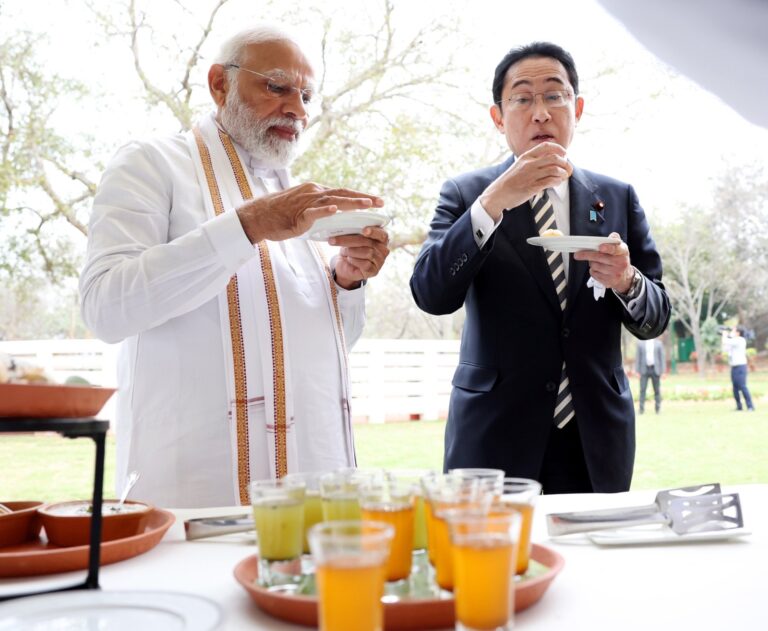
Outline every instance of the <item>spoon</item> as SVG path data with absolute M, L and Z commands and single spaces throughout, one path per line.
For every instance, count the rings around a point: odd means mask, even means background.
M 134 469 L 128 476 L 119 501 L 115 508 L 116 512 L 120 510 L 126 499 L 131 490 L 140 477 L 140 473 Z

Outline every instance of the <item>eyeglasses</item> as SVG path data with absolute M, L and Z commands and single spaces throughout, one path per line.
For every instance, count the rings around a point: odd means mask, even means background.
M 526 92 L 515 93 L 506 98 L 496 102 L 500 107 L 503 103 L 507 103 L 512 111 L 525 111 L 530 109 L 534 104 L 536 97 L 541 97 L 544 105 L 548 108 L 561 108 L 567 106 L 571 103 L 571 92 L 566 90 L 564 91 L 555 90 L 538 93 Z
M 237 64 L 231 63 L 224 66 L 226 68 L 232 68 L 250 73 L 264 79 L 263 86 L 265 96 L 277 99 L 284 99 L 291 96 L 295 93 L 299 93 L 303 104 L 310 105 L 314 97 L 313 89 L 307 88 L 299 88 L 290 84 L 286 81 L 245 68 Z

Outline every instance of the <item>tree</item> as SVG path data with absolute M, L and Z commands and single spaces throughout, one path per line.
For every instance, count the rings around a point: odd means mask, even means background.
M 764 349 L 768 338 L 768 230 L 768 172 L 763 164 L 746 164 L 738 167 L 732 166 L 726 170 L 715 188 L 713 203 L 716 210 L 711 232 L 723 246 L 732 250 L 732 257 L 738 267 L 734 274 L 735 291 L 728 312 L 740 323 L 755 331 L 755 345 L 758 350 Z
M 0 98 L 2 105 L 0 112 L 0 200 L 3 231 L 14 235 L 0 256 L 0 269 L 5 275 L 24 278 L 25 273 L 38 277 L 41 272 L 56 281 L 73 274 L 76 261 L 69 253 L 69 239 L 56 232 L 54 226 L 66 222 L 81 238 L 86 232 L 84 213 L 97 186 L 79 167 L 90 156 L 55 130 L 52 118 L 62 96 L 81 96 L 86 92 L 83 84 L 76 81 L 47 75 L 35 58 L 35 50 L 42 37 L 23 32 L 0 44 Z
M 473 129 L 452 106 L 465 96 L 460 87 L 466 69 L 454 61 L 459 47 L 440 44 L 459 30 L 458 23 L 433 15 L 423 24 L 416 24 L 391 0 L 383 0 L 359 12 L 354 21 L 298 3 L 262 3 L 273 21 L 304 25 L 313 28 L 323 62 L 318 80 L 323 98 L 320 111 L 310 123 L 307 148 L 293 169 L 296 178 L 371 191 L 387 199 L 387 211 L 391 216 L 393 273 L 397 259 L 411 260 L 425 236 L 436 187 L 453 155 L 455 167 L 477 155 L 477 164 L 487 145 L 482 141 L 474 153 L 468 141 Z M 4 216 L 27 214 L 26 225 L 18 228 L 1 263 L 7 273 L 23 271 L 27 280 L 43 269 L 55 283 L 76 277 L 87 232 L 87 212 L 96 188 L 94 181 L 103 166 L 81 147 L 57 133 L 52 117 L 59 99 L 86 94 L 85 86 L 74 81 L 46 79 L 34 55 L 36 40 L 27 36 L 18 46 L 3 48 L 3 75 L 4 99 L 9 116 L 5 127 L 6 151 L 0 178 L 14 183 L 2 199 L 43 197 L 45 205 L 10 208 L 4 204 Z M 129 62 L 135 77 L 125 77 L 142 96 L 148 116 L 175 121 L 178 130 L 188 130 L 198 116 L 212 107 L 204 77 L 211 58 L 213 27 L 238 0 L 211 0 L 205 11 L 195 13 L 176 1 L 128 0 L 105 9 L 103 4 L 85 0 L 110 43 L 123 41 L 125 58 L 114 63 L 123 69 Z M 454 336 L 455 327 L 427 322 L 427 328 Z M 385 330 L 410 334 L 400 319 Z M 100 159 L 115 151 L 102 143 Z M 64 221 L 75 229 L 71 235 L 59 229 Z M 176 28 L 167 29 L 170 11 Z
M 735 257 L 731 244 L 718 242 L 712 238 L 711 227 L 715 221 L 715 211 L 696 208 L 686 208 L 675 222 L 662 227 L 658 240 L 664 266 L 664 282 L 667 287 L 675 316 L 692 336 L 697 350 L 697 363 L 700 375 L 705 376 L 710 353 L 704 341 L 703 322 L 716 319 L 736 293 L 739 260 Z

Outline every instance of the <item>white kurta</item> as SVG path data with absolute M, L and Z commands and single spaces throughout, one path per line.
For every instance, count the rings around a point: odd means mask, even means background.
M 226 357 L 223 345 L 218 298 L 235 272 L 257 255 L 233 211 L 208 220 L 193 163 L 184 135 L 145 142 L 133 142 L 120 149 L 105 172 L 95 199 L 90 226 L 87 261 L 80 282 L 83 317 L 94 334 L 108 342 L 123 341 L 118 368 L 116 485 L 119 490 L 128 471 L 138 470 L 142 475 L 131 496 L 171 508 L 238 504 L 233 474 L 233 448 L 231 444 Z M 334 319 L 322 292 L 327 279 L 312 261 L 308 243 L 294 238 L 271 250 L 285 328 L 288 378 L 295 394 L 293 413 L 298 461 L 293 470 L 324 470 L 354 464 L 354 451 L 344 419 L 343 373 L 333 334 Z M 349 348 L 360 337 L 364 322 L 364 290 L 338 290 L 338 303 Z M 253 427 L 251 480 L 271 476 L 261 427 Z M 252 401 L 250 426 L 259 415 L 259 400 Z M 256 197 L 266 192 L 255 188 Z

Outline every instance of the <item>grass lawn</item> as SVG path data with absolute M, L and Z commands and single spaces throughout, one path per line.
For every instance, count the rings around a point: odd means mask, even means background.
M 637 454 L 632 489 L 654 489 L 718 481 L 724 484 L 768 483 L 768 400 L 756 399 L 757 412 L 735 412 L 732 399 L 717 401 L 664 401 L 661 414 L 647 413 L 637 417 Z M 48 434 L 26 435 L 0 434 L 0 500 L 29 499 L 49 501 L 90 497 L 95 447 L 90 439 L 67 439 Z M 421 467 L 441 469 L 444 422 L 421 421 L 380 425 L 355 425 L 359 466 L 364 467 Z M 698 387 L 702 382 L 712 387 L 729 385 L 727 373 L 703 382 L 689 376 L 676 376 L 663 379 L 663 389 L 678 387 Z M 105 473 L 105 497 L 114 497 L 114 438 L 108 439 Z M 753 393 L 768 391 L 768 375 L 758 373 L 750 379 Z

